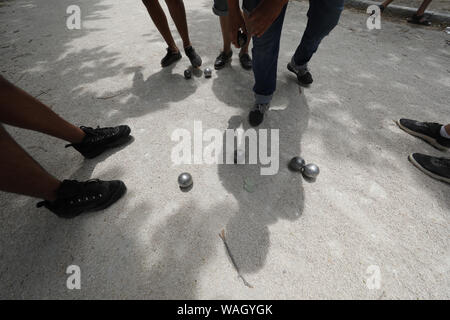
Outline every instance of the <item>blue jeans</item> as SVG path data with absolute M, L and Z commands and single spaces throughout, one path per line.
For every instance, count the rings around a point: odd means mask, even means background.
M 310 6 L 307 14 L 308 18 L 308 23 L 300 44 L 297 49 L 294 55 L 294 61 L 297 66 L 302 66 L 308 63 L 318 48 L 321 42 L 335 27 L 338 23 L 344 7 L 344 0 L 310 0 Z
M 252 51 L 253 59 L 253 69 L 255 81 L 254 89 L 256 103 L 261 104 L 270 103 L 273 95 L 276 89 L 277 69 L 281 35 L 287 4 L 283 9 L 278 17 L 267 31 L 259 38 L 253 36 L 253 47 Z M 228 8 L 225 0 L 214 0 L 214 5 L 213 10 L 216 15 L 226 15 Z M 243 0 L 243 8 L 244 12 L 249 13 L 255 9 L 262 0 Z

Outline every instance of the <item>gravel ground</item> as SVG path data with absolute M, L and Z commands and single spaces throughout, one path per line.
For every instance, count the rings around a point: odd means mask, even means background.
M 367 31 L 366 14 L 346 10 L 337 29 L 326 39 L 310 66 L 316 81 L 311 88 L 300 88 L 286 67 L 305 27 L 307 2 L 290 3 L 283 33 L 277 91 L 264 128 L 280 128 L 280 172 L 274 176 L 259 176 L 259 166 L 207 165 L 173 165 L 170 156 L 174 144 L 170 135 L 178 127 L 193 131 L 194 121 L 202 121 L 203 127 L 223 130 L 243 124 L 252 102 L 252 74 L 241 69 L 235 57 L 231 67 L 214 73 L 212 79 L 195 78 L 188 82 L 181 76 L 189 61 L 185 58 L 172 68 L 161 70 L 159 63 L 166 47 L 139 0 L 17 0 L 2 2 L 0 9 L 0 73 L 49 105 L 75 124 L 92 126 L 124 123 L 132 126 L 134 143 L 89 162 L 54 138 L 22 130 L 8 129 L 43 166 L 57 177 L 77 179 L 123 179 L 129 188 L 126 197 L 108 210 L 66 221 L 35 207 L 36 200 L 16 195 L 0 193 L 0 298 L 86 298 L 290 299 L 309 298 L 414 299 L 450 299 L 449 266 L 450 186 L 431 179 L 409 164 L 407 157 L 412 151 L 440 155 L 438 151 L 399 130 L 392 120 L 402 117 L 449 122 L 450 63 L 449 38 L 444 32 L 411 26 L 403 22 L 383 21 L 382 30 Z M 209 0 L 188 0 L 187 7 L 193 41 L 205 64 L 211 66 L 221 46 L 218 19 L 212 15 Z M 297 153 L 320 166 L 321 174 L 314 184 L 287 170 L 285 163 Z M 65 26 L 67 5 L 79 4 L 83 15 L 83 29 L 70 31 Z M 67 290 L 65 270 L 70 264 L 81 267 L 81 290 Z M 239 268 L 253 288 L 245 287 L 235 272 L 218 233 L 225 228 L 228 244 Z M 196 182 L 191 192 L 181 193 L 177 186 L 177 175 L 185 170 L 191 172 Z M 380 269 L 380 288 L 370 289 L 365 284 L 372 266 Z M 251 193 L 243 188 L 244 180 L 254 182 L 255 190 Z

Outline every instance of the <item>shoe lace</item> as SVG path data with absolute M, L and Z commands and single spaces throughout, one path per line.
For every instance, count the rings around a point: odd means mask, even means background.
M 81 203 L 87 201 L 94 200 L 98 198 L 103 198 L 103 194 L 100 192 L 94 194 L 94 192 L 86 190 L 86 186 L 94 183 L 98 183 L 101 181 L 98 179 L 91 179 L 84 182 L 79 182 L 75 180 L 73 182 L 77 190 L 74 192 L 75 194 L 66 198 L 69 205 L 73 205 L 76 203 Z M 38 202 L 36 206 L 38 208 L 45 206 L 48 206 L 52 204 L 52 202 L 47 200 L 43 200 L 45 201 Z
M 450 158 L 436 158 L 432 161 L 436 166 L 445 167 L 449 169 L 450 169 Z
M 114 128 L 111 127 L 103 128 L 98 127 L 94 129 L 95 128 L 81 126 L 80 128 L 86 133 L 86 136 L 81 143 L 74 143 L 68 144 L 65 146 L 66 148 L 70 147 L 84 143 L 94 143 L 109 137 L 113 136 L 115 132 Z

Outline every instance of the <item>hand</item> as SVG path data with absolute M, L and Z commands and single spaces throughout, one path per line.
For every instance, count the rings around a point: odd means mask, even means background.
M 263 0 L 250 14 L 248 17 L 247 24 L 251 36 L 261 37 L 269 28 L 277 18 L 284 6 L 289 0 Z
M 244 33 L 247 33 L 246 25 L 239 7 L 239 2 L 234 0 L 228 1 L 229 5 L 229 11 L 228 15 L 229 23 L 229 28 L 230 38 L 232 43 L 236 48 L 240 48 L 240 46 L 238 42 L 238 32 L 240 28 Z

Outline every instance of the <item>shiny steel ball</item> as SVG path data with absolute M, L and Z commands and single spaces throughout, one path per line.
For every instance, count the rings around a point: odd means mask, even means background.
M 319 167 L 317 165 L 313 164 L 307 164 L 303 169 L 303 174 L 307 177 L 312 179 L 316 178 L 319 175 L 320 171 Z
M 212 75 L 212 70 L 208 67 L 206 68 L 205 68 L 204 72 L 205 78 L 210 78 Z
M 289 166 L 291 169 L 291 170 L 300 172 L 306 164 L 305 160 L 301 157 L 297 156 L 293 158 L 292 158 L 289 164 Z
M 192 174 L 187 173 L 183 173 L 179 175 L 178 179 L 178 183 L 181 189 L 182 188 L 188 188 L 193 185 L 193 179 L 191 175 Z
M 191 79 L 192 75 L 192 74 L 191 70 L 187 69 L 184 71 L 184 75 L 185 79 Z

